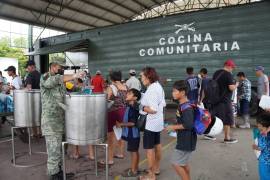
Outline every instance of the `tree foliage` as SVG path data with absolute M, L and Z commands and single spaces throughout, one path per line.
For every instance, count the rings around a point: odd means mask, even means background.
M 25 67 L 27 60 L 28 62 L 28 57 L 24 55 L 24 49 L 18 48 L 10 47 L 10 42 L 8 37 L 4 37 L 0 39 L 0 57 L 8 57 L 18 59 L 19 65 L 19 72 L 22 77 L 26 74 Z M 17 42 L 21 41 L 20 37 Z

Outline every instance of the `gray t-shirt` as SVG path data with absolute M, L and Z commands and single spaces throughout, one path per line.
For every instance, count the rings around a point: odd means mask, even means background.
M 269 81 L 267 76 L 266 75 L 262 75 L 262 76 L 258 78 L 257 83 L 257 90 L 258 98 L 260 99 L 262 95 L 269 95 Z M 264 85 L 267 84 L 267 86 Z
M 127 81 L 126 84 L 128 88 L 128 89 L 132 89 L 133 88 L 138 90 L 139 92 L 141 89 L 141 83 L 140 82 L 135 76 L 131 76 Z

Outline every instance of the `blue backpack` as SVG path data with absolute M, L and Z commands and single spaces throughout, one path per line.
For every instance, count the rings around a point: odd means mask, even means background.
M 182 113 L 186 110 L 190 108 L 193 108 L 194 110 L 194 129 L 197 134 L 200 135 L 204 134 L 209 126 L 211 122 L 211 116 L 208 110 L 201 108 L 193 104 L 187 103 L 186 103 L 182 105 L 181 104 L 180 111 Z

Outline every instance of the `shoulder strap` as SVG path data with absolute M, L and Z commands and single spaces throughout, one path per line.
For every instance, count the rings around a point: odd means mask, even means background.
M 226 72 L 223 70 L 218 74 L 219 75 L 215 78 L 212 79 L 218 81 L 216 80 L 220 79 L 220 77 Z
M 179 105 L 179 108 L 181 112 L 183 112 L 188 109 L 191 108 L 193 108 L 193 105 L 188 102 L 186 103 L 185 103 L 181 105 Z

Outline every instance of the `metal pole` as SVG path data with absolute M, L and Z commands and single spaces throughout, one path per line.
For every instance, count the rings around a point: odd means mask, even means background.
M 106 159 L 106 180 L 109 180 L 109 172 L 108 159 L 108 144 L 105 144 L 105 149 L 106 149 L 105 153 Z
M 95 155 L 95 168 L 96 176 L 98 176 L 98 172 L 97 161 L 97 146 L 95 144 L 94 148 L 95 148 L 94 154 L 95 153 L 94 157 Z
M 28 142 L 29 148 L 29 154 L 31 157 L 32 153 L 31 140 L 31 131 L 29 127 L 27 128 L 28 132 L 28 134 L 29 144 Z
M 14 127 L 11 127 L 12 141 L 12 157 L 14 167 L 16 163 L 15 153 L 15 149 L 14 136 Z
M 62 142 L 62 158 L 63 168 L 62 166 L 63 170 L 62 168 L 63 172 L 63 179 L 66 180 L 66 171 L 65 156 L 65 144 L 67 144 L 67 142 Z

